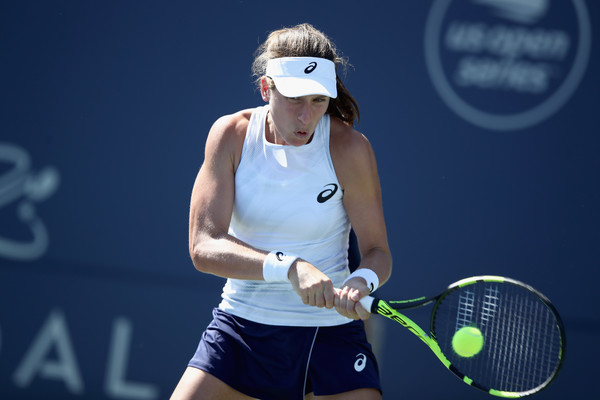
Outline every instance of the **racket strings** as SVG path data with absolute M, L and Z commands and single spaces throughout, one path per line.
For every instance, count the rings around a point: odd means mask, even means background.
M 455 331 L 458 331 L 460 328 L 471 325 L 473 320 L 474 300 L 474 292 L 467 290 L 460 294 L 457 313 L 456 320 L 456 326 Z
M 562 344 L 560 331 L 554 314 L 540 298 L 526 289 L 516 285 L 493 282 L 479 282 L 455 290 L 448 295 L 438 304 L 433 320 L 432 328 L 442 351 L 453 365 L 461 372 L 482 387 L 509 392 L 525 392 L 543 385 L 556 374 L 560 361 Z M 453 351 L 451 343 L 454 333 L 463 326 L 475 326 L 480 329 L 484 338 L 484 346 L 480 353 L 472 357 L 461 357 Z
M 482 308 L 481 320 L 484 327 L 488 320 L 493 318 L 497 311 L 499 296 L 498 298 L 499 292 L 497 288 L 487 287 L 486 286 Z

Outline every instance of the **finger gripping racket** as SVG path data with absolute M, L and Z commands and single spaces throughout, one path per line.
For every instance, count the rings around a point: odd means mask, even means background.
M 516 398 L 531 395 L 547 387 L 557 376 L 564 360 L 566 348 L 566 338 L 563 324 L 557 310 L 545 296 L 533 288 L 521 282 L 508 278 L 496 276 L 479 276 L 465 279 L 452 284 L 444 291 L 436 296 L 403 301 L 386 301 L 369 296 L 359 300 L 364 308 L 398 322 L 426 343 L 446 367 L 467 384 L 496 396 L 507 398 Z M 419 326 L 399 311 L 423 306 L 433 303 L 429 335 Z

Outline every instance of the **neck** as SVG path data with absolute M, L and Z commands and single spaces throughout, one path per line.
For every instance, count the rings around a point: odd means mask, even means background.
M 280 143 L 277 141 L 277 137 L 275 129 L 273 125 L 273 121 L 272 120 L 270 111 L 268 111 L 267 114 L 265 126 L 265 136 L 267 141 L 274 144 L 283 144 L 285 143 Z

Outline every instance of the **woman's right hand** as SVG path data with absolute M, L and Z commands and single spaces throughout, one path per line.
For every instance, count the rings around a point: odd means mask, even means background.
M 289 279 L 294 289 L 305 304 L 322 308 L 323 307 L 330 309 L 334 307 L 334 289 L 333 284 L 329 277 L 322 272 L 317 268 L 311 264 L 301 259 L 297 259 L 290 268 L 288 274 Z

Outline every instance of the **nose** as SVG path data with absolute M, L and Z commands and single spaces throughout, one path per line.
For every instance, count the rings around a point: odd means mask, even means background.
M 299 111 L 298 118 L 298 119 L 301 123 L 305 125 L 309 123 L 311 119 L 311 111 L 310 104 L 306 103 L 303 103 Z

